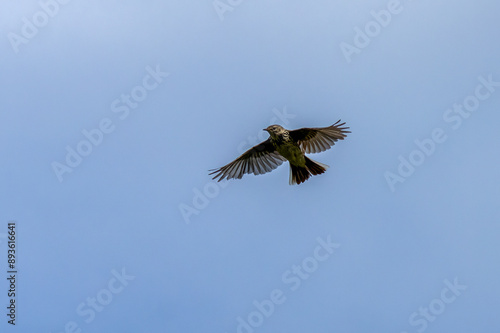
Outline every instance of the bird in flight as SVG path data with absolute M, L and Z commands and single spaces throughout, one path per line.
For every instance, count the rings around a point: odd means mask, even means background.
M 241 179 L 244 174 L 249 174 L 260 175 L 274 170 L 284 162 L 288 160 L 290 165 L 290 172 L 289 185 L 304 183 L 311 175 L 318 175 L 324 173 L 328 167 L 327 165 L 314 161 L 306 156 L 305 153 L 317 153 L 325 151 L 329 149 L 339 140 L 343 140 L 350 131 L 348 131 L 349 127 L 341 127 L 346 124 L 339 121 L 329 127 L 317 128 L 304 128 L 293 130 L 287 130 L 279 125 L 271 125 L 264 129 L 270 134 L 269 138 L 261 143 L 249 149 L 234 161 L 220 168 L 209 170 L 211 175 L 216 174 L 213 178 L 219 181 L 226 179 Z

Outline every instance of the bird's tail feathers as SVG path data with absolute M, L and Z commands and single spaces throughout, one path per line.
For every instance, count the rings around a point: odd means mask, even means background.
M 296 184 L 300 184 L 306 181 L 312 175 L 318 175 L 324 173 L 329 166 L 315 161 L 305 156 L 306 164 L 305 162 L 305 167 L 295 166 L 297 165 L 290 164 L 290 175 L 289 184 L 292 185 Z
M 318 175 L 324 173 L 329 166 L 325 164 L 315 161 L 305 156 L 306 163 L 306 167 L 312 175 Z

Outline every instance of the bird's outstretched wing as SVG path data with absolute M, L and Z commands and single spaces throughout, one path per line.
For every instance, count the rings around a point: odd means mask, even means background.
M 350 131 L 348 131 L 349 127 L 342 127 L 345 123 L 340 123 L 340 120 L 331 126 L 322 128 L 305 128 L 289 131 L 291 138 L 299 144 L 303 152 L 308 153 L 318 153 L 329 149 L 339 140 L 343 140 Z
M 256 175 L 264 174 L 273 170 L 287 160 L 277 152 L 268 138 L 267 140 L 249 149 L 234 161 L 220 168 L 210 170 L 210 175 L 215 174 L 214 179 L 219 178 L 218 181 L 225 179 L 241 179 L 244 174 L 250 174 L 252 173 Z

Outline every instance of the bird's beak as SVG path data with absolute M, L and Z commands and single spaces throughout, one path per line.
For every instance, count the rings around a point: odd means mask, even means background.
M 263 131 L 267 131 L 267 129 L 263 129 Z

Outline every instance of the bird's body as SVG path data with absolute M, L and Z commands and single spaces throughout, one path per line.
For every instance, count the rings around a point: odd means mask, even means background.
M 284 161 L 288 160 L 290 164 L 290 184 L 299 184 L 305 181 L 312 175 L 317 175 L 325 172 L 328 166 L 312 160 L 305 156 L 305 153 L 315 153 L 325 151 L 335 144 L 336 140 L 343 140 L 346 135 L 348 127 L 342 127 L 345 123 L 339 124 L 340 120 L 332 126 L 323 128 L 305 128 L 289 131 L 278 125 L 270 125 L 265 130 L 271 135 L 267 140 L 251 148 L 234 161 L 218 169 L 214 170 L 209 174 L 216 174 L 213 179 L 219 178 L 218 181 L 223 179 L 242 178 L 243 174 L 252 173 L 256 175 L 265 173 L 271 171 L 281 165 Z
M 297 143 L 291 139 L 289 131 L 278 125 L 272 125 L 266 129 L 270 134 L 270 140 L 277 152 L 292 164 L 304 167 L 305 165 L 305 156 Z
M 274 146 L 280 155 L 287 159 L 291 164 L 298 166 L 304 167 L 306 162 L 304 153 L 302 152 L 300 148 L 295 142 L 291 141 L 292 142 L 286 142 L 278 146 Z

